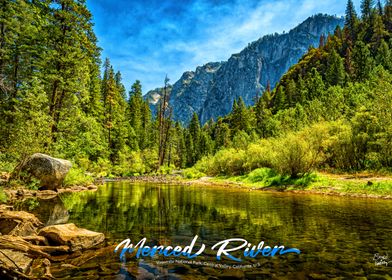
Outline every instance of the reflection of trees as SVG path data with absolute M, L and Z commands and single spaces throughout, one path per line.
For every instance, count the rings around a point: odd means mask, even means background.
M 369 237 L 376 239 L 368 230 L 361 231 L 371 224 L 375 231 L 385 225 L 384 216 L 376 206 L 350 200 L 336 199 L 317 196 L 303 196 L 283 194 L 270 194 L 219 189 L 205 189 L 198 187 L 181 187 L 162 185 L 138 185 L 122 182 L 105 185 L 97 191 L 72 194 L 63 198 L 64 204 L 71 214 L 71 220 L 80 226 L 88 228 L 92 230 L 106 232 L 108 237 L 118 240 L 129 237 L 133 240 L 146 237 L 160 243 L 189 241 L 196 233 L 208 244 L 226 238 L 239 237 L 245 238 L 251 242 L 258 242 L 264 240 L 271 245 L 280 244 L 299 247 L 309 246 L 309 243 L 325 242 L 331 250 L 339 246 L 349 246 L 341 243 L 350 237 L 350 243 L 360 247 L 363 240 L 369 241 Z M 390 204 L 386 209 L 392 210 Z
M 121 240 L 128 237 L 135 241 L 146 236 L 150 242 L 166 245 L 173 244 L 186 245 L 196 233 L 203 243 L 210 245 L 227 238 L 242 237 L 253 243 L 265 241 L 267 245 L 284 245 L 288 247 L 296 247 L 302 250 L 303 254 L 264 259 L 264 268 L 285 272 L 288 268 L 303 272 L 316 271 L 322 273 L 328 273 L 337 267 L 337 262 L 355 262 L 355 266 L 347 266 L 347 273 L 350 269 L 358 270 L 362 269 L 367 272 L 365 267 L 359 268 L 357 264 L 368 264 L 374 253 L 383 253 L 382 248 L 392 248 L 390 237 L 392 219 L 390 215 L 392 204 L 388 201 L 379 201 L 370 202 L 360 199 L 350 199 L 305 195 L 297 195 L 226 189 L 159 185 L 146 184 L 142 185 L 119 182 L 105 185 L 94 192 L 76 193 L 62 196 L 62 200 L 71 217 L 71 221 L 82 227 L 97 231 L 105 232 L 107 237 L 112 240 Z M 212 252 L 208 251 L 205 256 L 213 259 Z

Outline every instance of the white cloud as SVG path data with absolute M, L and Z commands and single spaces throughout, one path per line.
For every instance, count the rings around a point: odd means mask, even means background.
M 281 33 L 293 28 L 308 17 L 317 13 L 324 13 L 342 15 L 345 10 L 345 1 L 337 0 L 328 0 L 324 1 L 314 0 L 262 0 L 258 2 L 235 0 L 230 4 L 215 6 L 208 0 L 195 0 L 187 9 L 186 13 L 194 22 L 174 22 L 164 18 L 155 26 L 146 26 L 140 33 L 139 40 L 151 40 L 144 42 L 134 42 L 130 40 L 123 42 L 115 42 L 109 39 L 102 40 L 104 48 L 110 45 L 110 50 L 105 52 L 109 54 L 114 53 L 113 65 L 123 73 L 124 81 L 128 90 L 135 79 L 141 80 L 145 90 L 149 90 L 162 85 L 166 72 L 172 79 L 172 83 L 179 79 L 182 73 L 189 70 L 194 70 L 196 66 L 212 61 L 218 61 L 227 60 L 231 54 L 239 52 L 251 42 L 265 35 L 277 32 Z M 153 35 L 154 28 L 167 30 L 174 36 L 166 41 L 156 41 Z M 196 31 L 194 37 L 184 34 L 184 24 L 191 25 Z M 134 44 L 146 44 L 145 48 L 134 50 Z M 354 0 L 358 9 L 360 0 Z M 120 48 L 121 55 L 116 58 Z

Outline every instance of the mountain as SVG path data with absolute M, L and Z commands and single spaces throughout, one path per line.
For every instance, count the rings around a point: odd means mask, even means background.
M 287 33 L 270 35 L 265 36 L 250 44 L 238 54 L 234 54 L 225 62 L 214 62 L 197 67 L 195 71 L 188 71 L 173 85 L 170 96 L 170 103 L 173 108 L 173 119 L 188 124 L 194 112 L 198 114 L 201 123 L 206 123 L 210 118 L 216 119 L 227 114 L 231 111 L 234 100 L 242 97 L 246 105 L 252 105 L 257 97 L 270 82 L 272 89 L 290 67 L 298 62 L 311 46 L 318 46 L 322 35 L 333 33 L 337 26 L 344 26 L 344 19 L 332 16 L 319 14 L 311 17 Z M 161 88 L 147 93 L 145 97 L 150 102 L 153 112 L 161 95 Z

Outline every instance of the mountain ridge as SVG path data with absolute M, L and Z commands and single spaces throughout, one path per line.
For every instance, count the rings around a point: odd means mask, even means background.
M 229 113 L 235 99 L 242 97 L 246 105 L 253 105 L 256 98 L 269 83 L 272 89 L 290 67 L 298 62 L 311 46 L 316 46 L 319 42 L 321 36 L 333 33 L 337 26 L 343 26 L 344 18 L 322 14 L 317 14 L 309 18 L 288 32 L 266 35 L 250 43 L 241 52 L 232 54 L 228 60 L 221 62 L 210 62 L 198 67 L 193 71 L 185 71 L 178 81 L 174 83 L 170 91 L 170 103 L 173 108 L 173 119 L 184 124 L 189 123 L 193 113 L 197 113 L 202 124 L 211 119 L 216 119 Z M 156 106 L 159 102 L 162 90 L 158 88 L 145 94 L 145 98 L 149 101 L 152 111 L 156 113 Z

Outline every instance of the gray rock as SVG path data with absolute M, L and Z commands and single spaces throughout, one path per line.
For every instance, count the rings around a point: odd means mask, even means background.
M 237 54 L 233 54 L 227 62 L 208 63 L 198 68 L 194 71 L 185 72 L 172 88 L 169 102 L 173 108 L 173 118 L 184 124 L 188 124 L 194 112 L 198 114 L 200 121 L 205 124 L 211 118 L 216 120 L 220 116 L 226 115 L 231 111 L 234 100 L 242 97 L 246 105 L 253 105 L 256 97 L 260 95 L 269 82 L 272 89 L 292 65 L 296 64 L 307 51 L 310 46 L 318 46 L 321 34 L 333 33 L 337 26 L 344 24 L 344 19 L 325 15 L 318 15 L 309 18 L 288 33 L 268 35 L 248 45 L 244 50 Z M 151 108 L 155 112 L 161 96 L 161 89 L 157 89 L 148 93 L 145 97 L 151 104 Z
M 45 154 L 35 153 L 22 165 L 21 170 L 22 173 L 26 173 L 40 181 L 40 185 L 45 189 L 54 190 L 62 186 L 63 181 L 72 166 L 71 161 L 51 157 Z

